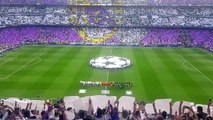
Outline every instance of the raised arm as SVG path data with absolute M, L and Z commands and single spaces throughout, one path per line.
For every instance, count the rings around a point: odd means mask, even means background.
M 91 98 L 89 98 L 89 102 L 88 113 L 89 113 L 91 117 L 95 115 L 94 112 L 94 108 L 93 107 Z
M 154 101 L 153 103 L 153 108 L 156 115 L 157 115 L 157 111 Z
M 198 117 L 192 108 L 187 106 L 183 106 L 183 115 L 184 113 L 185 108 L 186 109 L 190 110 L 188 111 L 192 113 L 192 116 L 194 120 L 198 120 Z
M 29 102 L 29 110 L 31 110 L 32 105 L 32 101 L 30 104 Z
M 207 110 L 207 114 L 210 115 L 211 115 L 210 107 L 212 104 L 212 100 L 210 98 L 208 103 Z
M 170 113 L 168 114 L 172 115 L 172 109 L 173 103 L 171 102 L 169 103 L 170 107 Z
M 59 111 L 61 111 L 63 116 L 63 120 L 68 120 L 67 115 L 65 111 L 66 110 L 64 105 L 62 104 L 60 104 L 59 107 Z
M 27 105 L 25 109 L 28 110 L 30 105 L 28 102 Z
M 111 112 L 112 110 L 113 112 L 113 107 L 111 103 L 110 104 L 110 100 L 108 100 L 108 105 L 106 110 L 104 114 L 105 115 Z
M 53 104 L 49 103 L 48 104 L 48 109 L 44 112 L 46 113 L 42 116 L 42 120 L 46 120 L 46 119 L 51 111 L 54 109 Z
M 183 101 L 181 101 L 179 105 L 179 115 L 182 115 L 182 111 L 183 113 L 182 108 Z
M 138 103 L 134 102 L 133 109 L 133 116 L 137 110 L 137 104 Z
M 21 111 L 20 110 L 18 115 L 21 120 L 25 119 L 24 118 L 24 117 Z
M 114 103 L 114 106 L 118 108 L 119 106 L 119 102 L 117 98 Z
M 194 110 L 193 111 L 192 107 L 189 107 L 189 110 L 192 112 L 194 120 L 198 120 L 198 117 Z
M 15 108 L 18 107 L 17 102 L 16 100 L 15 103 Z

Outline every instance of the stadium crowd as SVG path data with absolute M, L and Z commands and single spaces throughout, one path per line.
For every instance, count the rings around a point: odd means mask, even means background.
M 149 28 L 101 28 L 69 27 L 31 27 L 14 27 L 4 28 L 0 29 L 0 42 L 1 46 L 13 48 L 21 45 L 28 44 L 47 44 L 58 45 L 56 44 L 69 45 L 77 44 L 84 45 L 109 45 L 138 46 L 148 46 L 153 47 L 157 46 L 164 47 L 200 47 L 205 48 L 209 50 L 213 50 L 213 31 L 210 29 L 165 29 L 161 28 L 157 29 Z
M 35 24 L 51 25 L 58 24 L 63 25 L 68 23 L 69 16 L 67 15 L 66 14 L 64 7 L 47 7 L 25 6 L 22 7 L 18 6 L 9 7 L 7 6 L 1 6 L 0 9 L 0 24 L 1 26 L 14 25 L 37 25 Z
M 189 5 L 187 6 L 194 5 L 199 5 L 208 6 L 213 4 L 213 2 L 210 0 L 117 0 L 119 1 L 113 0 L 17 0 L 1 0 L 0 3 L 1 4 L 30 4 L 47 5 L 163 5 L 161 6 L 170 5 Z
M 181 101 L 177 101 L 173 103 L 171 99 L 158 99 L 151 103 L 146 103 L 143 101 L 137 102 L 134 97 L 127 96 L 123 96 L 118 99 L 114 96 L 96 95 L 93 96 L 87 96 L 81 98 L 77 96 L 65 96 L 64 99 L 50 100 L 38 100 L 22 99 L 14 98 L 2 99 L 0 105 L 0 119 L 5 120 L 10 120 L 14 119 L 19 120 L 31 119 L 52 120 L 70 120 L 74 119 L 85 120 L 213 120 L 213 104 L 210 99 L 207 105 L 203 105 L 199 104 L 195 105 L 193 102 Z
M 7 26 L 30 25 L 65 25 L 82 26 L 105 27 L 202 27 L 209 28 L 213 27 L 213 8 L 211 7 L 194 6 L 188 7 L 173 6 L 161 7 L 156 7 L 152 6 L 148 7 L 147 6 L 143 7 L 136 7 L 130 6 L 126 7 L 104 6 L 106 7 L 100 6 L 95 7 L 87 6 L 80 7 L 76 6 L 37 6 L 33 5 L 29 6 L 12 6 L 4 5 L 0 7 L 0 26 Z

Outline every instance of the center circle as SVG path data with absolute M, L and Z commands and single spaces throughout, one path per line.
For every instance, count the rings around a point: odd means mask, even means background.
M 123 57 L 115 56 L 101 56 L 103 57 L 98 57 L 90 60 L 89 65 L 90 63 L 90 66 L 101 69 L 118 69 L 125 68 L 129 66 L 130 66 L 131 63 L 129 59 Z

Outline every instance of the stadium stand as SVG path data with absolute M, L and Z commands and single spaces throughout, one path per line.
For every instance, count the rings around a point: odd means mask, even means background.
M 192 29 L 167 29 L 159 28 L 161 29 L 141 28 L 119 28 L 115 29 L 107 28 L 101 29 L 95 28 L 73 27 L 72 28 L 68 27 L 13 27 L 9 28 L 0 29 L 0 43 L 4 46 L 9 48 L 18 47 L 25 44 L 44 44 L 55 45 L 59 44 L 66 45 L 71 45 L 76 44 L 85 45 L 89 44 L 94 45 L 114 45 L 137 46 L 159 46 L 164 47 L 162 46 L 173 47 L 200 47 L 205 48 L 210 50 L 213 49 L 213 30 L 203 29 L 196 30 Z
M 163 5 L 161 6 L 170 5 L 203 5 L 203 6 L 207 5 L 212 5 L 213 3 L 211 0 L 178 0 L 180 1 L 172 0 L 122 0 L 122 3 L 120 2 L 121 0 L 115 1 L 117 0 L 76 0 L 78 1 L 74 0 L 1 0 L 0 3 L 1 4 L 30 4 L 47 5 Z
M 177 101 L 174 103 L 172 103 L 172 99 L 157 99 L 152 103 L 145 103 L 141 104 L 141 102 L 137 102 L 134 97 L 128 96 L 123 96 L 119 98 L 112 96 L 98 95 L 93 96 L 80 97 L 76 96 L 65 96 L 64 99 L 50 100 L 43 100 L 39 99 L 36 100 L 12 98 L 2 99 L 0 106 L 1 110 L 0 119 L 4 120 L 7 118 L 13 119 L 14 117 L 24 119 L 42 119 L 44 120 L 49 119 L 53 120 L 58 119 L 69 120 L 73 119 L 94 120 L 105 120 L 112 119 L 110 120 L 129 119 L 136 120 L 140 119 L 141 120 L 153 119 L 164 120 L 170 119 L 175 120 L 192 119 L 197 120 L 204 119 L 209 120 L 213 119 L 211 116 L 213 111 L 212 101 L 209 101 L 207 105 L 196 104 L 196 106 L 193 102 L 181 101 Z
M 151 6 L 138 7 L 130 6 L 126 7 L 108 6 L 99 6 L 95 7 L 87 6 L 80 7 L 76 6 L 34 6 L 36 5 L 30 6 L 20 6 L 14 5 L 16 6 L 1 5 L 0 12 L 0 26 L 7 26 L 30 25 L 64 25 L 69 26 L 104 27 L 180 27 L 195 28 L 199 27 L 206 28 L 213 28 L 213 7 L 193 6 L 184 7 L 176 6 L 169 6 L 163 7 L 157 6 L 159 7 Z
M 123 45 L 146 46 L 173 46 L 192 47 L 190 46 L 202 47 L 212 51 L 212 32 L 211 28 L 213 27 L 213 11 L 212 7 L 196 6 L 167 6 L 163 7 L 159 6 L 146 6 L 142 7 L 132 6 L 125 6 L 121 7 L 117 6 L 98 6 L 94 7 L 88 6 L 84 6 L 80 7 L 76 6 L 50 6 L 28 5 L 5 5 L 10 3 L 19 4 L 34 4 L 35 1 L 15 1 L 11 0 L 9 1 L 1 1 L 2 3 L 0 10 L 0 20 L 1 44 L 8 49 L 11 48 L 28 43 L 29 44 L 79 44 Z M 59 2 L 64 4 L 68 1 L 53 1 L 38 1 L 35 3 L 44 4 L 59 4 Z M 53 25 L 58 27 L 43 27 L 10 28 L 10 26 L 40 26 Z M 192 28 L 198 30 L 182 30 L 182 28 Z M 198 28 L 207 28 L 210 30 L 201 30 Z M 27 35 L 25 35 L 25 31 L 29 31 Z M 158 27 L 162 29 L 152 29 Z M 176 28 L 167 30 L 166 28 Z M 14 36 L 8 36 L 8 34 L 12 34 Z M 152 35 L 156 33 L 156 37 Z M 80 5 L 80 1 L 77 5 Z M 170 1 L 165 1 L 166 3 Z M 187 1 L 190 2 L 194 1 Z M 68 27 L 61 27 L 66 26 Z

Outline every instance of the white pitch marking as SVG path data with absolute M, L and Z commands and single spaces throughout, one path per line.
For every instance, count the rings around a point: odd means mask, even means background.
M 191 63 L 186 59 L 185 60 L 185 56 L 184 58 L 180 53 L 179 56 L 180 56 L 186 61 L 198 72 L 203 76 L 212 84 L 213 84 L 213 81 L 210 79 L 205 75 L 197 68 Z
M 2 65 L 15 58 L 19 55 L 22 53 L 20 53 L 15 56 L 11 58 L 0 64 L 1 65 Z M 5 56 L 4 55 L 4 57 L 5 57 Z
M 86 89 L 79 89 L 79 93 L 81 94 L 85 94 L 86 93 Z
M 0 64 L 0 66 L 15 58 L 19 55 L 22 53 L 17 54 L 15 57 L 13 57 Z M 11 52 L 7 52 L 9 53 L 3 56 L 4 57 L 5 57 L 12 54 L 16 54 L 16 52 L 12 51 Z M 45 49 L 46 48 L 42 48 L 41 50 Z
M 109 80 L 109 69 L 107 72 L 107 81 L 106 82 L 110 81 Z M 106 91 L 107 90 L 107 86 L 105 86 Z
M 109 79 L 109 70 L 107 73 L 107 83 Z
M 30 64 L 26 67 L 28 67 L 32 66 L 41 62 L 43 60 L 40 58 L 38 58 L 38 61 L 32 64 Z
M 126 91 L 126 95 L 132 95 L 132 91 Z
M 109 80 L 109 69 L 107 72 L 107 81 L 106 82 L 110 81 Z M 112 54 L 113 47 L 110 52 L 111 52 L 111 56 Z M 105 86 L 106 91 L 107 90 L 107 86 Z
M 2 65 L 15 58 L 16 58 L 16 56 L 14 57 L 9 59 L 0 64 L 1 65 Z
M 103 90 L 102 89 L 101 94 L 110 94 L 110 90 Z
M 46 51 L 37 57 L 33 59 L 24 65 L 13 72 L 6 77 L 2 78 L 0 78 L 1 79 L 7 79 L 8 78 L 23 68 L 29 64 L 33 61 L 37 59 L 46 53 Z
M 213 57 L 213 54 L 210 52 L 203 49 L 201 50 L 207 53 L 207 54 Z
M 183 67 L 184 67 L 190 70 L 195 71 L 197 70 L 194 69 L 186 66 L 185 63 L 188 61 L 185 61 L 182 63 Z

